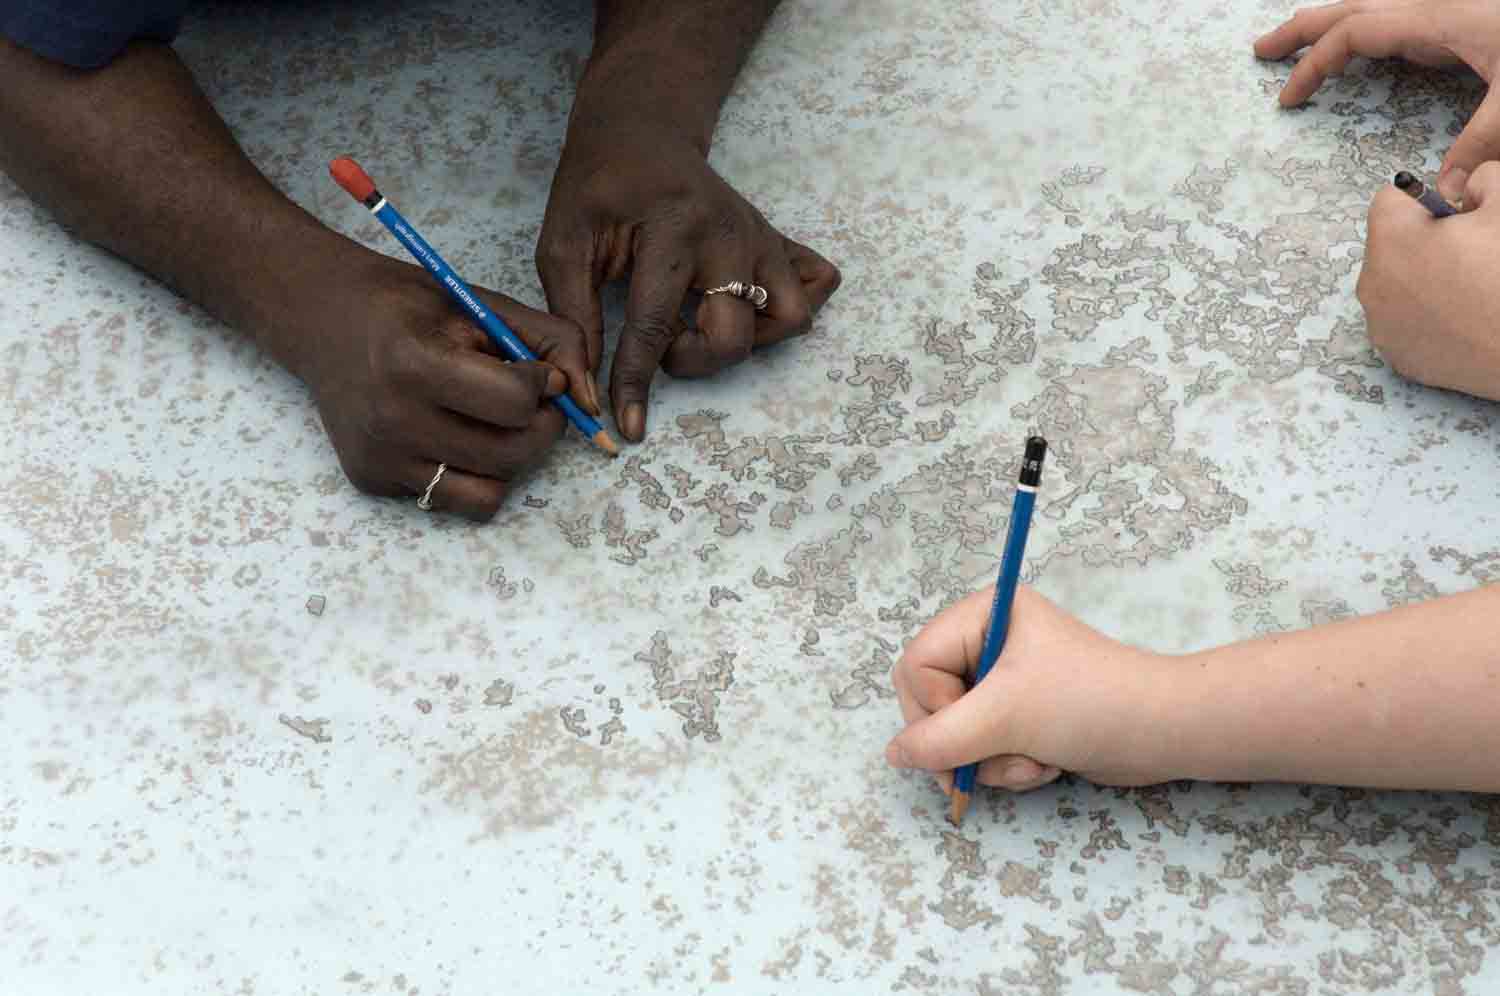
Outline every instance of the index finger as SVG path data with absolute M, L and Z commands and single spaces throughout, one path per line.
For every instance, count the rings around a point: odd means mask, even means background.
M 962 697 L 968 689 L 969 678 L 976 671 L 994 592 L 992 586 L 971 594 L 944 610 L 924 627 L 907 645 L 898 664 L 912 698 L 929 713 L 938 711 Z
M 1407 194 L 1398 190 L 1392 185 L 1384 185 L 1376 194 L 1371 203 L 1367 216 L 1367 242 L 1372 250 L 1376 250 L 1393 234 L 1404 230 L 1425 229 L 1436 223 L 1427 209 Z
M 398 357 L 398 375 L 404 388 L 435 406 L 502 428 L 520 428 L 529 424 L 543 398 L 561 393 L 566 381 L 560 371 L 543 363 L 511 363 L 495 355 L 493 344 L 475 324 L 455 316 L 436 328 L 432 335 L 408 340 Z
M 680 313 L 682 302 L 691 284 L 694 268 L 690 252 L 684 247 L 673 245 L 653 247 L 648 244 L 637 252 L 637 264 L 630 283 L 625 320 L 611 368 L 611 398 L 617 422 L 623 434 L 634 442 L 642 439 L 645 431 L 645 413 L 651 382 L 662 358 L 681 329 Z
M 562 387 L 562 379 L 555 369 L 541 363 L 514 363 L 501 360 L 486 353 L 460 347 L 426 350 L 418 374 L 419 389 L 436 405 L 499 428 L 517 429 L 529 426 L 545 397 Z M 549 387 L 551 377 L 556 381 Z
M 1299 60 L 1280 96 L 1282 106 L 1297 106 L 1319 89 L 1328 76 L 1340 74 L 1354 57 L 1383 58 L 1399 55 L 1408 47 L 1428 42 L 1427 36 L 1431 15 L 1424 16 L 1411 8 L 1354 14 L 1340 20 L 1317 38 L 1310 51 Z
M 972 674 L 977 667 L 982 641 L 994 595 L 994 585 L 971 593 L 940 612 L 907 644 L 901 660 L 914 668 L 938 670 L 962 677 Z
M 1315 42 L 1337 23 L 1353 12 L 1347 4 L 1341 2 L 1322 6 L 1302 9 L 1275 29 L 1257 39 L 1253 47 L 1254 54 L 1261 59 L 1281 59 Z

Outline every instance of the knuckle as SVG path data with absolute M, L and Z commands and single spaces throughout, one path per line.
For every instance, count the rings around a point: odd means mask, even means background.
M 377 351 L 373 364 L 379 381 L 391 385 L 407 384 L 420 377 L 423 366 L 423 341 L 406 334 L 388 342 Z
M 540 271 L 553 267 L 568 264 L 579 260 L 580 254 L 571 242 L 562 238 L 549 235 L 544 232 L 537 245 L 534 255 L 535 263 Z
M 392 490 L 389 484 L 374 470 L 373 463 L 363 450 L 356 449 L 349 452 L 340 452 L 340 462 L 346 476 L 352 485 L 362 493 L 370 495 L 389 495 Z
M 372 396 L 365 406 L 361 428 L 368 439 L 377 442 L 389 442 L 396 439 L 403 421 L 404 407 L 393 394 L 382 392 Z
M 805 298 L 800 296 L 785 306 L 785 316 L 783 321 L 791 334 L 798 335 L 806 334 L 810 330 L 813 318 L 810 305 Z
M 1372 243 L 1382 241 L 1402 223 L 1414 216 L 1410 211 L 1410 205 L 1402 202 L 1409 199 L 1407 195 L 1396 190 L 1392 187 L 1385 187 L 1378 192 L 1371 202 L 1367 215 L 1367 241 Z
M 711 214 L 700 197 L 695 197 L 692 190 L 685 184 L 678 184 L 659 194 L 653 204 L 648 217 L 638 234 L 638 249 L 663 245 L 699 235 L 710 225 Z
M 751 335 L 737 333 L 710 340 L 709 349 L 710 356 L 715 365 L 720 369 L 736 365 L 748 359 L 752 355 L 754 343 Z
M 663 348 L 676 337 L 676 325 L 661 314 L 652 314 L 638 319 L 631 323 L 629 330 L 634 336 L 658 348 Z
M 1491 159 L 1476 167 L 1471 174 L 1471 181 L 1476 180 L 1487 183 L 1500 182 L 1500 160 Z M 1500 152 L 1500 135 L 1487 138 L 1488 145 L 1491 150 Z
M 827 282 L 830 294 L 837 291 L 841 287 L 843 280 L 843 276 L 841 271 L 834 263 L 825 261 L 825 271 L 827 275 Z
M 495 425 L 505 428 L 525 428 L 541 402 L 541 391 L 530 382 L 516 379 L 511 388 L 494 398 L 489 418 Z
M 713 236 L 720 241 L 734 241 L 741 228 L 741 222 L 736 212 L 730 207 L 715 213 L 709 221 L 709 227 Z
M 548 349 L 572 354 L 573 358 L 582 358 L 586 353 L 586 335 L 581 326 L 570 320 L 558 317 L 550 317 L 541 338 Z
M 903 655 L 890 670 L 889 675 L 892 686 L 898 693 L 906 694 L 908 673 L 911 667 L 907 659 Z
M 504 505 L 507 492 L 505 485 L 496 481 L 492 486 L 486 488 L 483 494 L 470 510 L 470 517 L 479 522 L 487 522 L 493 519 Z
M 617 362 L 613 375 L 614 393 L 627 400 L 637 400 L 648 392 L 655 370 L 643 360 L 634 362 Z

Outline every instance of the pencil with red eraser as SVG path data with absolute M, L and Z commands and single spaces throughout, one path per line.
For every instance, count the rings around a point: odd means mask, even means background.
M 530 349 L 492 310 L 488 308 L 437 252 L 380 193 L 371 178 L 351 157 L 340 157 L 330 162 L 330 172 L 336 182 L 356 200 L 363 204 L 432 275 L 507 357 L 515 362 L 533 362 L 539 359 Z M 612 457 L 618 455 L 618 445 L 606 430 L 564 393 L 551 399 L 582 434 Z

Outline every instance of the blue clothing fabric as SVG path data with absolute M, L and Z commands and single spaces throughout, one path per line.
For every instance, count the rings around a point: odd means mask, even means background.
M 144 38 L 170 42 L 175 37 L 190 0 L 13 0 L 0 0 L 0 34 L 17 44 L 42 56 L 78 68 L 95 68 L 105 65 L 121 52 L 130 41 Z

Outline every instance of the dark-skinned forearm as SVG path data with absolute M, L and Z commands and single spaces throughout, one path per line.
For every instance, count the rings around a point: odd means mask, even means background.
M 331 232 L 277 191 L 246 157 L 170 46 L 137 42 L 102 70 L 80 71 L 57 65 L 0 39 L 0 169 L 76 234 L 129 260 L 233 326 L 253 335 L 274 358 L 298 373 L 304 351 L 297 335 L 283 327 L 285 301 L 308 280 L 311 263 L 349 252 L 354 244 Z
M 757 38 L 777 5 L 778 0 L 597 0 L 594 48 L 573 115 L 651 117 L 657 124 L 670 124 L 706 152 L 723 103 Z

